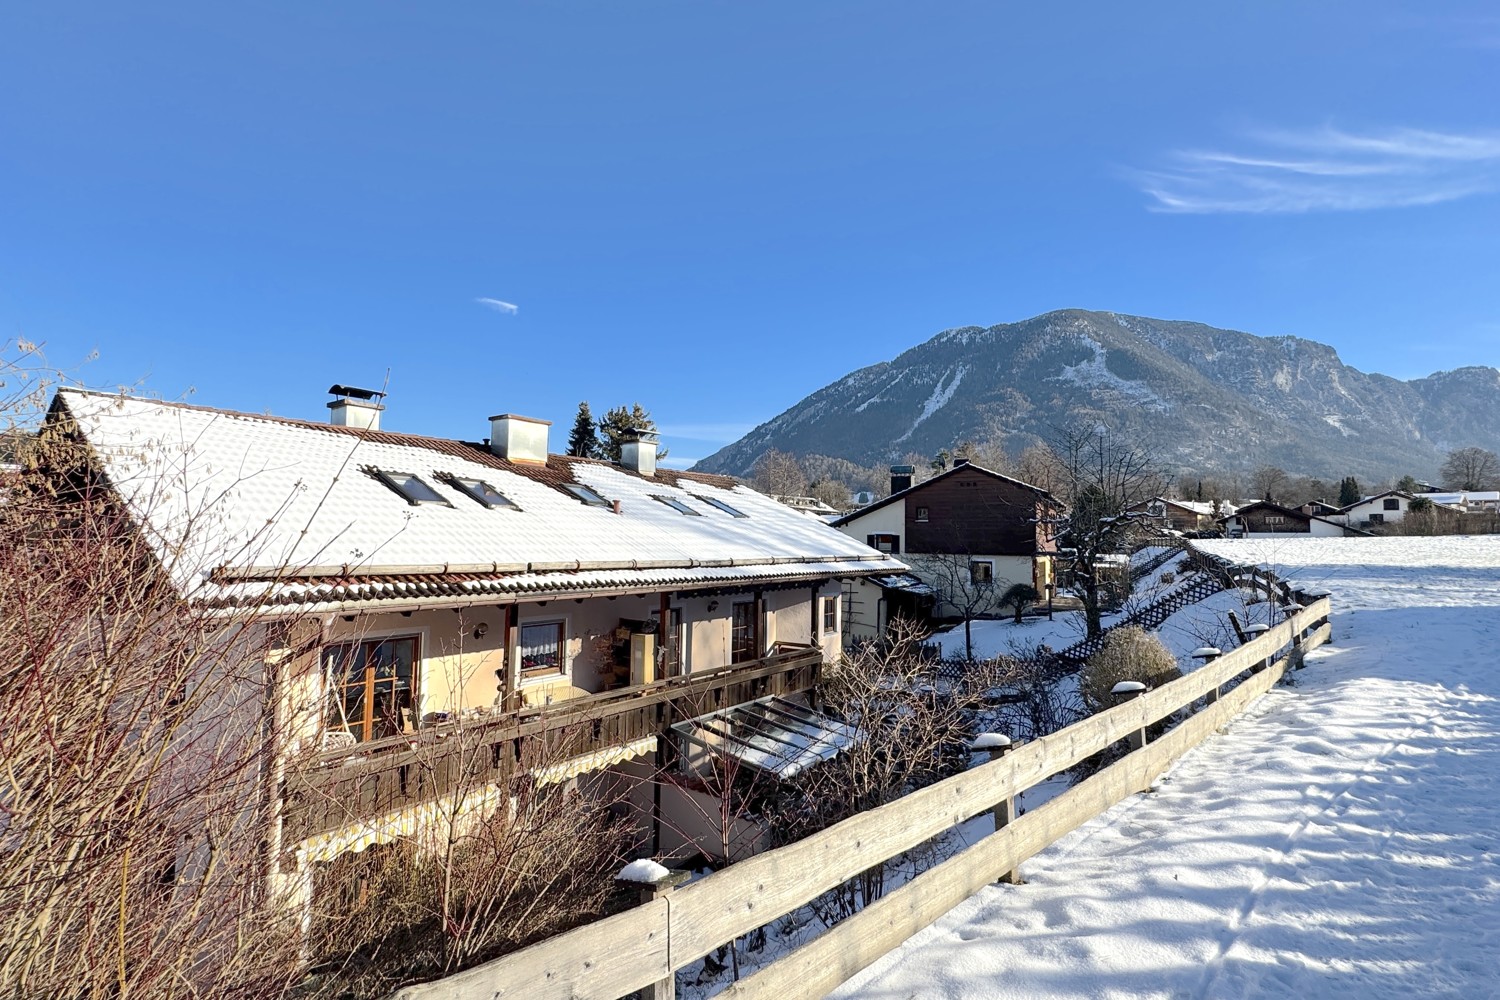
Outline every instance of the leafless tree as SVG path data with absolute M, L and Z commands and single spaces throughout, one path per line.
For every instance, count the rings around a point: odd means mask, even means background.
M 1468 491 L 1500 489 L 1500 459 L 1494 452 L 1478 447 L 1466 447 L 1449 452 L 1442 465 L 1440 472 L 1444 485 L 1451 489 Z
M 1288 489 L 1291 484 L 1289 474 L 1278 466 L 1264 465 L 1256 468 L 1251 477 L 1251 487 L 1256 497 L 1276 501 L 1284 500 Z
M 1102 557 L 1122 552 L 1138 525 L 1150 517 L 1144 511 L 1132 512 L 1130 508 L 1164 492 L 1167 477 L 1149 454 L 1102 426 L 1067 429 L 1060 433 L 1053 449 L 1062 487 L 1071 504 L 1068 511 L 1050 519 L 1071 578 L 1070 590 L 1083 604 L 1086 634 L 1091 638 L 1101 634 L 1101 598 L 1108 570 Z
M 765 453 L 756 464 L 753 471 L 752 484 L 760 491 L 771 495 L 790 496 L 805 496 L 808 486 L 807 477 L 796 457 L 786 452 L 773 449 Z
M 977 562 L 968 551 L 929 553 L 907 557 L 919 575 L 937 591 L 939 609 L 949 609 L 962 620 L 965 637 L 965 658 L 973 662 L 972 621 L 991 615 L 1000 608 L 1004 589 L 994 578 L 990 563 L 986 561 Z

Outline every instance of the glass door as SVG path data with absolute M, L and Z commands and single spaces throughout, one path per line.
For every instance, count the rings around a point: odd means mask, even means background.
M 418 638 L 412 636 L 365 641 L 326 648 L 323 655 L 325 673 L 329 677 L 331 700 L 328 724 L 330 729 L 347 731 L 360 741 L 396 735 L 415 729 L 415 666 L 418 660 Z
M 751 601 L 732 605 L 731 663 L 739 663 L 757 659 L 759 654 L 756 610 L 759 602 Z

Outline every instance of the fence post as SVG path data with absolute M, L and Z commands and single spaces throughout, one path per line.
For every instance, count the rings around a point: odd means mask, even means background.
M 1232 610 L 1227 612 L 1227 616 L 1236 635 L 1237 640 L 1240 645 L 1244 645 L 1247 641 L 1246 630 L 1235 611 Z
M 986 752 L 991 762 L 1000 759 L 1013 749 L 1013 743 L 1007 735 L 996 733 L 980 733 L 976 737 L 971 745 L 972 750 Z M 996 803 L 992 811 L 994 829 L 998 831 L 1016 819 L 1014 799 L 1008 796 Z M 1018 885 L 1024 884 L 1018 869 L 1011 869 L 1000 876 L 998 882 Z
M 1217 647 L 1198 647 L 1189 654 L 1191 658 L 1203 660 L 1204 668 L 1223 653 Z M 1210 705 L 1216 703 L 1221 693 L 1221 686 L 1217 685 L 1212 690 L 1205 693 L 1205 702 Z
M 1146 687 L 1143 682 L 1126 680 L 1116 683 L 1111 690 L 1116 706 L 1137 698 L 1145 693 Z M 1127 734 L 1126 741 L 1131 751 L 1145 748 L 1147 738 L 1146 727 L 1142 727 Z
M 1243 641 L 1247 643 L 1252 641 L 1269 630 L 1270 626 L 1266 624 L 1257 623 L 1246 626 L 1244 630 L 1245 636 Z M 1251 667 L 1252 674 L 1262 672 L 1271 665 L 1274 651 L 1272 651 L 1255 665 Z
M 646 904 L 669 895 L 675 887 L 687 881 L 692 876 L 688 871 L 670 870 L 650 859 L 642 859 L 630 863 L 616 876 L 616 880 L 640 885 L 640 903 Z M 675 1000 L 675 969 L 669 969 L 666 978 L 641 989 L 635 994 L 636 1000 Z

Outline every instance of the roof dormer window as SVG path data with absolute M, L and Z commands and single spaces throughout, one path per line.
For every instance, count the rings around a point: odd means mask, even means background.
M 746 518 L 750 516 L 742 512 L 727 503 L 712 497 L 696 494 L 692 494 L 695 498 L 735 518 Z
M 433 487 L 419 476 L 414 474 L 377 469 L 370 469 L 369 472 L 413 506 L 425 504 L 439 504 L 452 507 L 452 504 Z
M 466 494 L 479 503 L 489 508 L 505 508 L 513 510 L 521 510 L 517 504 L 486 481 L 447 475 L 445 479 L 453 486 Z
M 700 512 L 693 509 L 680 500 L 668 496 L 656 495 L 652 495 L 653 499 L 672 508 L 685 515 L 696 516 L 701 516 Z
M 611 506 L 610 502 L 589 487 L 576 483 L 562 484 L 562 488 L 581 502 L 587 505 L 605 507 Z

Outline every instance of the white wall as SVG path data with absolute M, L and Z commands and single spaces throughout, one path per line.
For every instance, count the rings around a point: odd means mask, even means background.
M 894 534 L 901 538 L 901 546 L 903 555 L 906 547 L 905 530 L 905 499 L 900 499 L 858 517 L 845 524 L 838 527 L 840 531 L 862 543 L 872 534 Z

